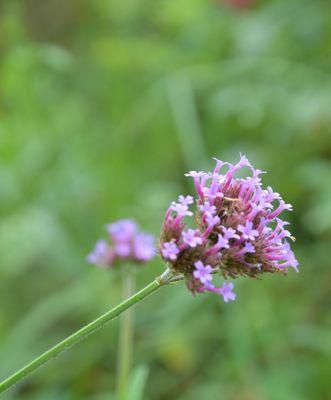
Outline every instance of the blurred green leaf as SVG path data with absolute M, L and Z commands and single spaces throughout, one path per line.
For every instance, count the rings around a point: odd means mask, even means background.
M 129 383 L 128 395 L 127 396 L 128 400 L 141 400 L 145 398 L 144 395 L 145 388 L 147 381 L 149 372 L 149 368 L 145 365 L 139 365 L 133 369 Z

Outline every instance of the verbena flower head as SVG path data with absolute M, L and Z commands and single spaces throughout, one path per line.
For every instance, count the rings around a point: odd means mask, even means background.
M 106 226 L 110 239 L 110 243 L 107 243 L 105 240 L 101 239 L 97 242 L 95 248 L 87 257 L 87 261 L 93 264 L 105 267 L 109 267 L 113 265 L 118 261 L 132 261 L 138 263 L 144 263 L 151 260 L 156 254 L 154 236 L 139 231 L 137 224 L 133 220 L 127 219 L 123 219 Z
M 284 210 L 292 210 L 292 206 L 284 202 L 279 194 L 273 191 L 271 187 L 263 188 L 260 175 L 264 172 L 253 167 L 245 156 L 241 155 L 238 164 L 233 164 L 215 159 L 216 165 L 212 172 L 192 171 L 185 175 L 193 179 L 196 191 L 196 209 L 194 213 L 190 208 L 193 203 L 192 196 L 179 196 L 178 202 L 173 202 L 166 213 L 160 240 L 160 253 L 175 274 L 183 274 L 188 287 L 193 293 L 212 292 L 221 295 L 226 302 L 234 300 L 233 283 L 225 283 L 219 288 L 212 283 L 216 272 L 224 278 L 236 278 L 240 276 L 257 277 L 267 272 L 272 273 L 280 272 L 286 274 L 291 267 L 298 271 L 298 263 L 290 247 L 289 240 L 294 240 L 289 231 L 284 228 L 288 223 L 279 217 Z M 186 217 L 191 218 L 196 225 L 195 229 L 187 228 Z M 249 173 L 245 178 L 235 177 L 236 173 L 243 170 Z

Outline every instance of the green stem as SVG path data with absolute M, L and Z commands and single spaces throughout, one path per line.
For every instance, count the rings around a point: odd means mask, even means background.
M 91 322 L 53 347 L 45 352 L 9 377 L 0 383 L 0 394 L 29 375 L 39 367 L 68 349 L 104 326 L 113 319 L 118 316 L 126 310 L 142 300 L 149 295 L 164 285 L 166 285 L 172 277 L 172 273 L 167 269 L 161 276 L 157 278 L 141 290 L 98 318 Z
M 119 350 L 118 359 L 117 382 L 117 394 L 118 400 L 125 400 L 127 396 L 128 376 L 129 378 L 132 361 L 134 327 L 133 328 L 134 320 L 134 314 L 133 309 L 128 309 L 120 318 Z M 134 290 L 134 277 L 132 271 L 123 270 L 123 275 L 122 281 L 123 289 L 123 299 L 127 298 L 131 296 Z

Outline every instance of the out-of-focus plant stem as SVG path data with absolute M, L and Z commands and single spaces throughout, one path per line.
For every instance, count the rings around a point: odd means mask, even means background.
M 117 400 L 126 400 L 127 397 L 128 381 L 132 364 L 132 359 L 134 335 L 134 308 L 130 308 L 121 315 L 120 320 L 119 345 L 118 358 L 117 381 Z M 123 300 L 130 297 L 134 293 L 135 287 L 135 277 L 133 273 L 124 268 L 122 278 L 122 282 Z
M 25 378 L 39 367 L 43 365 L 53 358 L 57 356 L 104 326 L 113 319 L 120 315 L 126 310 L 138 303 L 161 287 L 168 284 L 173 276 L 170 270 L 168 268 L 166 271 L 142 289 L 107 312 L 85 326 L 36 358 L 22 368 L 0 383 L 0 394 L 6 390 Z

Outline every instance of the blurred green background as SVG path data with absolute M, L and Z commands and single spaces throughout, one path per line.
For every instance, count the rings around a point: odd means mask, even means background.
M 331 354 L 331 263 L 331 6 L 329 0 L 255 0 L 80 0 L 2 0 L 0 6 L 0 375 L 1 379 L 117 302 L 121 296 L 118 275 L 86 265 L 85 256 L 103 233 L 104 224 L 121 217 L 134 217 L 144 229 L 158 235 L 166 206 L 181 193 L 193 193 L 192 183 L 182 175 L 189 169 L 212 168 L 211 156 L 235 162 L 240 151 L 247 155 L 256 167 L 268 171 L 263 183 L 271 185 L 296 207 L 289 217 L 297 242 L 293 245 L 301 266 L 300 274 L 291 271 L 288 277 L 266 276 L 262 281 L 238 280 L 236 284 L 237 302 L 226 305 L 215 296 L 193 296 L 180 285 L 164 289 L 136 307 L 135 364 L 137 378 L 149 371 L 143 399 L 308 400 L 330 398 Z M 2 398 L 39 400 L 112 399 L 114 394 L 118 327 L 118 320 L 38 371 Z M 159 258 L 139 271 L 138 284 L 140 288 L 163 269 Z

